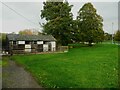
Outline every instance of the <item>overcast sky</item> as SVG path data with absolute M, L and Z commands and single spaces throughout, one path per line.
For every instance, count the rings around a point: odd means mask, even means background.
M 2 3 L 2 9 L 1 9 L 0 10 L 2 10 L 2 18 L 1 16 L 0 19 L 0 25 L 2 22 L 2 32 L 8 32 L 6 33 L 15 32 L 19 32 L 21 30 L 26 29 L 33 28 L 41 30 L 39 23 L 39 22 L 42 23 L 46 21 L 44 19 L 43 21 L 40 17 L 40 13 L 42 12 L 40 12 L 43 8 L 43 2 L 3 2 L 11 8 L 15 10 L 16 11 L 18 11 L 16 12 L 20 14 L 23 16 L 21 16 L 17 14 L 13 11 L 4 5 Z M 98 11 L 96 12 L 102 16 L 104 21 L 103 24 L 104 24 L 103 28 L 105 32 L 112 33 L 112 22 L 114 23 L 113 26 L 114 33 L 118 28 L 118 3 L 116 2 L 92 2 L 92 3 L 97 10 Z M 81 7 L 86 3 L 84 2 L 68 2 L 73 5 L 72 12 L 74 16 L 74 20 L 76 18 L 77 14 L 77 13 Z M 24 16 L 25 18 L 21 17 Z M 1 24 L 0 27 L 1 29 Z M 71 0 L 67 0 L 69 1 Z M 1 4 L 0 6 L 1 7 Z

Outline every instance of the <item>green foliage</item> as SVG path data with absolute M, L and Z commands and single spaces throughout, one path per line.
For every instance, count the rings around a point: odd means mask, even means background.
M 105 33 L 104 36 L 105 37 L 104 40 L 107 41 L 112 39 L 112 35 L 108 33 Z
M 93 47 L 83 47 L 70 49 L 68 53 L 50 54 L 32 55 L 17 55 L 12 57 L 12 60 L 14 60 L 18 63 L 22 64 L 28 70 L 29 70 L 36 79 L 41 86 L 48 88 L 91 88 L 117 88 L 118 86 L 118 46 L 110 44 L 98 44 Z
M 70 4 L 67 2 L 49 2 L 49 0 L 48 1 L 43 3 L 44 5 L 41 15 L 41 17 L 46 19 L 47 21 L 47 23 L 43 25 L 44 30 L 42 31 L 45 33 L 53 35 L 57 40 L 58 43 L 64 45 L 66 45 L 71 42 L 72 34 L 71 36 L 72 26 L 73 20 L 71 11 L 72 5 L 68 5 Z
M 6 46 L 6 33 L 0 33 L 0 41 L 2 44 L 2 48 L 5 48 Z
M 97 14 L 97 10 L 95 9 L 91 3 L 85 3 L 87 4 L 83 4 L 85 5 L 79 10 L 77 18 L 79 30 L 80 30 L 80 33 L 79 33 L 81 37 L 81 41 L 84 42 L 89 42 L 90 45 L 92 42 L 100 42 L 105 39 L 104 38 L 103 23 L 102 24 L 103 20 L 101 16 Z
M 81 43 L 76 43 L 72 44 L 68 44 L 69 48 L 76 48 L 85 47 L 89 47 L 85 44 Z
M 20 31 L 19 30 L 19 34 L 24 35 L 38 35 L 39 31 L 31 29 L 25 29 Z
M 115 35 L 114 37 L 115 41 L 120 41 L 120 30 L 118 30 Z
M 77 20 L 73 20 L 72 24 L 72 28 L 71 33 L 72 41 L 75 43 L 79 43 L 81 41 L 80 30 L 78 27 L 78 25 Z
M 46 0 L 48 1 L 43 3 L 44 5 L 41 15 L 41 18 L 45 18 L 47 21 L 47 23 L 42 25 L 44 29 L 43 32 L 49 34 L 53 35 L 57 40 L 57 43 L 64 45 L 68 45 L 69 43 L 78 42 L 89 42 L 89 45 L 91 45 L 91 43 L 96 42 L 96 43 L 101 42 L 105 39 L 103 28 L 103 20 L 101 16 L 97 14 L 97 10 L 95 9 L 91 3 L 87 3 L 80 9 L 78 13 L 77 20 L 73 20 L 71 11 L 72 5 L 68 5 L 70 4 L 68 2 L 64 2 L 61 0 L 61 2 L 55 2 L 55 0 Z
M 49 0 L 47 2 L 43 2 L 44 6 L 43 5 L 43 10 L 41 10 L 41 17 L 46 19 L 48 21 L 58 18 L 67 17 L 71 17 L 72 15 L 71 11 L 72 5 L 68 5 L 70 4 L 67 2 L 62 3 L 64 2 L 49 2 Z

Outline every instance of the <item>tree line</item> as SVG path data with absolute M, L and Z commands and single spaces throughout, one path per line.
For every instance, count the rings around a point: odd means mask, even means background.
M 73 5 L 69 5 L 69 3 L 67 1 L 63 2 L 63 0 L 60 1 L 62 2 L 53 2 L 56 0 L 48 0 L 45 2 L 43 2 L 44 6 L 43 5 L 43 10 L 41 10 L 41 16 L 42 20 L 43 18 L 48 22 L 43 24 L 43 31 L 44 33 L 53 35 L 57 40 L 57 44 L 58 43 L 62 45 L 68 45 L 69 43 L 78 42 L 88 42 L 90 46 L 93 42 L 95 43 L 102 42 L 104 39 L 103 23 L 103 19 L 99 14 L 98 16 L 97 11 L 91 3 L 86 3 L 79 9 L 78 14 L 75 21 L 74 19 L 73 21 L 73 15 L 71 11 Z
M 90 46 L 91 44 L 92 43 L 96 43 L 104 41 L 111 40 L 112 39 L 112 35 L 103 31 L 103 19 L 99 14 L 98 16 L 97 11 L 91 3 L 86 3 L 79 9 L 77 16 L 75 20 L 73 19 L 73 15 L 71 11 L 73 5 L 69 5 L 69 4 L 67 1 L 63 2 L 63 0 L 58 0 L 60 2 L 55 2 L 56 0 L 48 0 L 45 2 L 43 2 L 43 10 L 41 10 L 41 15 L 40 15 L 42 19 L 44 18 L 47 22 L 42 24 L 43 28 L 43 30 L 42 32 L 36 31 L 38 30 L 26 29 L 19 31 L 19 34 L 26 35 L 34 35 L 49 34 L 53 35 L 56 39 L 57 40 L 57 44 L 63 45 L 67 45 L 73 43 L 78 43 L 83 42 L 81 43 L 88 42 Z M 2 45 L 2 47 L 6 46 L 6 33 L 2 33 L 0 34 L 0 38 Z M 113 38 L 116 41 L 120 41 L 120 30 L 118 30 L 115 34 Z

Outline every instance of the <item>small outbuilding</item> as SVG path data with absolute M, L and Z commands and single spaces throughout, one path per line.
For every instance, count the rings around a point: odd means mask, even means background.
M 36 52 L 41 52 L 56 51 L 56 39 L 51 35 L 27 35 L 13 34 L 7 34 L 6 38 L 7 40 L 7 44 L 8 52 L 11 53 L 11 52 L 14 53 L 29 52 L 33 53 Z

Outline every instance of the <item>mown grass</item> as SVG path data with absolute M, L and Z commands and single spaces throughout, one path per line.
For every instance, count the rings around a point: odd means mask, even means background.
M 54 54 L 49 54 L 31 55 L 17 55 L 12 57 L 12 59 L 16 61 L 18 63 L 24 66 L 27 70 L 31 72 L 38 82 L 38 83 L 44 87 L 61 88 L 114 88 L 118 87 L 118 46 L 109 44 L 99 44 L 92 47 L 85 47 L 73 48 L 69 50 L 70 51 L 66 53 Z

